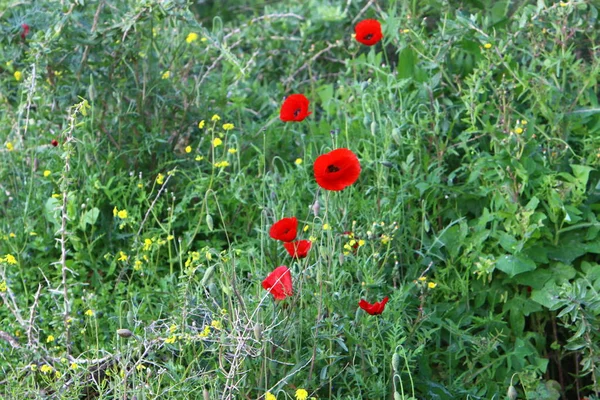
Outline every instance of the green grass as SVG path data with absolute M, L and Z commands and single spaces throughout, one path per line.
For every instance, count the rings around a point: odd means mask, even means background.
M 228 0 L 188 4 L 184 1 L 99 3 L 11 2 L 0 10 L 0 364 L 0 397 L 11 399 L 215 398 L 292 399 L 299 388 L 320 399 L 599 399 L 599 256 L 600 142 L 598 26 L 596 5 L 580 1 L 467 1 L 449 4 L 433 0 L 361 2 L 334 1 L 276 2 Z M 358 182 L 340 192 L 327 192 L 316 185 L 312 165 L 317 156 L 343 146 L 358 155 L 362 170 Z M 294 261 L 268 233 L 273 222 L 292 215 L 299 219 L 298 237 L 314 241 L 308 258 Z M 279 265 L 290 267 L 295 295 L 276 303 L 260 282 Z M 284 97 L 299 92 L 310 98 L 312 114 L 300 123 L 282 123 L 278 117 Z M 384 39 L 372 48 L 361 45 L 353 37 L 355 23 L 368 17 L 382 21 Z M 359 300 L 378 301 L 391 298 L 381 316 L 371 316 L 358 307 Z M 31 27 L 28 37 L 21 39 L 23 22 Z

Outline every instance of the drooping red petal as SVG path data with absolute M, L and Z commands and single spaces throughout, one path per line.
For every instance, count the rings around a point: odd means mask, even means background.
M 356 155 L 348 149 L 344 148 L 340 148 L 320 156 L 316 159 L 313 167 L 315 178 L 319 186 L 327 190 L 337 191 L 342 190 L 348 186 L 352 185 L 359 177 L 361 170 L 360 164 Z
M 283 300 L 288 296 L 292 296 L 293 292 L 292 287 L 292 282 L 291 273 L 287 266 L 279 266 L 265 278 L 262 282 L 262 287 L 268 291 L 274 296 L 275 300 Z
M 285 242 L 291 242 L 296 239 L 298 222 L 296 217 L 289 218 L 284 218 L 274 223 L 270 229 L 269 234 L 273 239 L 278 240 Z
M 298 259 L 307 257 L 307 256 L 312 244 L 310 240 L 301 240 L 299 241 L 284 243 L 284 247 L 292 258 L 298 258 Z
M 24 40 L 29 33 L 30 29 L 29 25 L 25 23 L 24 22 L 21 26 L 23 30 L 21 34 L 21 38 Z
M 310 102 L 303 94 L 292 94 L 287 97 L 284 101 L 280 110 L 280 119 L 285 122 L 298 122 L 304 120 L 307 116 L 311 114 L 308 110 Z
M 380 41 L 383 37 L 381 26 L 380 22 L 374 19 L 367 19 L 359 22 L 355 27 L 355 37 L 357 41 L 365 45 L 370 46 L 375 44 Z
M 372 304 L 367 302 L 366 300 L 362 299 L 359 302 L 359 307 L 366 311 L 368 314 L 373 315 L 378 315 L 382 313 L 389 298 L 386 296 L 381 302 L 377 302 Z

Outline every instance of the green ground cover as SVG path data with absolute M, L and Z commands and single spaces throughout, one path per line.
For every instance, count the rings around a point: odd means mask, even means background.
M 599 399 L 600 366 L 600 172 L 600 57 L 598 7 L 593 1 L 348 1 L 344 0 L 268 1 L 49 1 L 0 1 L 0 397 L 8 399 L 41 398 L 82 399 L 461 399 Z M 328 191 L 315 177 L 315 159 L 341 147 L 350 150 L 360 163 L 360 176 L 341 191 Z M 312 241 L 306 258 L 294 259 L 271 234 L 273 224 L 286 216 L 298 219 L 297 239 Z M 310 115 L 293 108 L 304 120 L 286 123 L 279 118 L 283 103 L 292 93 L 307 96 Z M 368 18 L 381 22 L 383 39 L 369 47 L 354 38 L 356 24 Z M 359 301 L 378 302 L 390 298 L 382 312 L 372 315 L 359 306 Z M 328 163 L 322 174 L 347 172 L 352 160 Z M 283 278 L 263 282 L 278 266 L 288 266 Z M 277 285 L 291 278 L 292 292 Z

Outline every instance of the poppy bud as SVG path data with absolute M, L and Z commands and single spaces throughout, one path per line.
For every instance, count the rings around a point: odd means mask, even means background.
M 133 334 L 129 329 L 118 329 L 117 332 L 118 335 L 123 338 L 128 338 L 134 335 Z
M 30 28 L 28 24 L 24 23 L 21 26 L 23 30 L 21 34 L 21 37 L 24 41 L 29 32 Z
M 256 323 L 253 330 L 254 330 L 254 335 L 256 340 L 259 341 L 261 340 L 262 336 L 262 326 L 260 323 Z
M 58 141 L 55 139 L 54 138 L 51 142 L 51 143 L 53 147 L 57 147 L 58 145 Z
M 210 266 L 205 272 L 203 277 L 200 283 L 201 283 L 202 286 L 206 286 L 206 285 L 213 275 L 214 273 L 215 268 L 214 266 Z
M 399 369 L 400 362 L 400 358 L 398 354 L 396 353 L 394 353 L 392 357 L 392 366 L 395 373 L 398 373 Z
M 314 215 L 315 217 L 319 217 L 318 216 L 320 209 L 320 204 L 318 200 L 318 198 L 311 207 Z
M 518 396 L 518 394 L 514 386 L 512 385 L 510 385 L 507 392 L 507 396 L 508 396 L 510 400 L 516 400 Z

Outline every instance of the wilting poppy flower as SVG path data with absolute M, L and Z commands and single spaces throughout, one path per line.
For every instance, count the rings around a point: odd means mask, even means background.
M 327 190 L 337 191 L 342 190 L 348 186 L 352 185 L 359 177 L 361 170 L 360 164 L 356 155 L 351 151 L 345 148 L 340 148 L 320 156 L 316 159 L 313 167 L 316 180 L 319 186 Z
M 58 145 L 58 141 L 55 139 L 54 138 L 51 142 L 51 144 L 53 147 L 57 147 Z
M 292 94 L 287 97 L 284 101 L 280 111 L 280 119 L 285 122 L 301 121 L 311 114 L 308 110 L 309 104 L 309 100 L 302 94 Z
M 29 25 L 25 23 L 24 22 L 21 26 L 23 30 L 21 34 L 21 38 L 24 40 L 29 33 L 30 29 Z
M 310 240 L 301 240 L 299 241 L 283 243 L 285 248 L 291 257 L 300 259 L 306 257 L 310 249 L 312 244 Z
M 274 223 L 270 229 L 269 234 L 273 239 L 278 240 L 285 242 L 291 242 L 296 239 L 298 222 L 295 216 L 290 218 L 284 218 Z
M 375 44 L 380 41 L 383 37 L 380 22 L 374 19 L 367 19 L 359 22 L 355 27 L 355 37 L 357 41 L 365 45 L 370 46 Z
M 292 296 L 292 282 L 291 273 L 287 266 L 279 266 L 266 278 L 262 281 L 262 287 L 268 291 L 274 296 L 275 300 L 283 300 L 288 296 Z
M 365 300 L 361 299 L 359 303 L 359 307 L 366 311 L 368 314 L 373 315 L 378 315 L 382 313 L 385 307 L 385 306 L 389 299 L 390 298 L 386 297 L 380 302 L 377 302 L 373 304 L 369 303 Z

